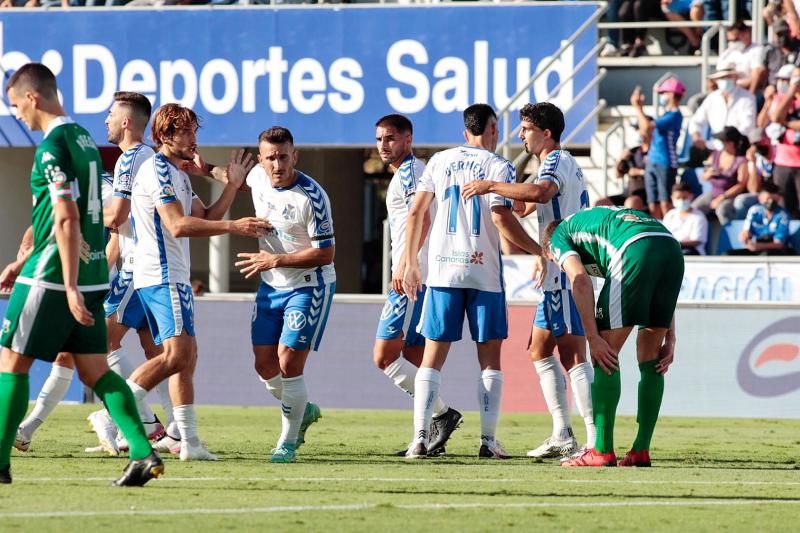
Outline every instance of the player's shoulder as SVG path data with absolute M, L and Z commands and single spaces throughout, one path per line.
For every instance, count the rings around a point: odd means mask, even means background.
M 310 197 L 312 201 L 318 199 L 322 195 L 326 195 L 323 187 L 314 179 L 301 171 L 297 171 L 297 180 L 295 181 L 294 188 L 301 190 Z

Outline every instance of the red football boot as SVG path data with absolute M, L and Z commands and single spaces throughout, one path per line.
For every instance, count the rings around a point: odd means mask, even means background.
M 606 453 L 599 453 L 596 449 L 592 448 L 587 450 L 582 454 L 574 458 L 568 460 L 561 463 L 562 467 L 612 467 L 617 466 L 617 459 L 615 454 L 613 451 Z
M 620 467 L 651 467 L 649 452 L 647 449 L 638 451 L 630 450 L 619 463 Z

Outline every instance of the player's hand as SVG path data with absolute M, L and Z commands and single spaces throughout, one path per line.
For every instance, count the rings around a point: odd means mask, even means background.
M 207 165 L 200 154 L 196 152 L 193 161 L 184 161 L 181 165 L 181 169 L 191 176 L 198 177 L 208 177 L 209 173 L 207 170 Z
M 257 253 L 240 253 L 236 256 L 242 260 L 236 262 L 235 265 L 244 276 L 248 279 L 260 272 L 269 270 L 278 266 L 277 255 L 267 252 L 263 250 Z
M 0 274 L 0 294 L 10 293 L 18 276 L 25 262 L 15 261 L 5 267 Z
M 618 355 L 608 343 L 607 341 L 599 336 L 588 339 L 589 345 L 591 355 L 595 363 L 604 371 L 609 375 L 614 371 L 619 369 L 618 364 Z
M 405 271 L 403 275 L 402 289 L 410 302 L 416 301 L 418 292 L 422 289 L 422 278 L 420 269 L 418 265 L 414 264 L 415 265 L 406 265 Z
M 272 228 L 271 224 L 264 218 L 250 217 L 245 217 L 232 221 L 229 233 L 243 236 L 256 238 L 265 234 L 268 230 Z
M 401 262 L 396 268 L 392 274 L 391 283 L 391 287 L 396 293 L 401 295 L 405 294 L 403 287 L 403 278 L 405 270 L 405 265 Z
M 232 151 L 230 159 L 226 170 L 228 183 L 238 189 L 243 185 L 248 174 L 255 164 L 255 160 L 251 154 L 242 149 Z
M 674 357 L 674 340 L 666 340 L 659 351 L 658 361 L 655 368 L 658 373 L 662 375 L 666 373 L 669 367 L 673 363 Z
M 462 189 L 462 197 L 466 200 L 477 195 L 483 195 L 489 193 L 493 182 L 489 180 L 474 180 L 464 185 Z
M 544 280 L 547 274 L 548 267 L 547 266 L 547 258 L 543 256 L 534 256 L 534 263 L 532 277 L 534 281 L 534 287 L 538 289 L 542 287 Z
M 78 323 L 84 326 L 92 326 L 95 322 L 94 317 L 85 305 L 82 293 L 76 288 L 66 289 L 66 294 L 69 308 L 72 315 Z

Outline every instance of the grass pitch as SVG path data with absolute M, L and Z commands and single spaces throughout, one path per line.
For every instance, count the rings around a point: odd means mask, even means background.
M 222 459 L 215 463 L 181 463 L 175 456 L 166 458 L 166 475 L 140 489 L 114 489 L 108 483 L 118 476 L 128 459 L 85 454 L 84 447 L 96 445 L 94 434 L 87 431 L 86 416 L 96 405 L 60 406 L 35 436 L 30 452 L 12 454 L 14 484 L 0 487 L 0 529 L 7 531 L 207 531 L 211 530 L 296 531 L 482 531 L 510 529 L 552 531 L 720 531 L 790 530 L 800 509 L 800 473 L 798 465 L 800 421 L 664 418 L 657 427 L 652 454 L 654 466 L 649 469 L 563 469 L 553 462 L 533 463 L 524 453 L 541 442 L 551 429 L 548 415 L 503 415 L 499 435 L 507 450 L 520 457 L 500 462 L 477 459 L 478 413 L 465 413 L 465 423 L 452 437 L 446 458 L 412 461 L 390 455 L 405 445 L 411 434 L 411 412 L 323 409 L 323 418 L 310 429 L 296 464 L 274 465 L 266 462 L 281 425 L 277 408 L 199 408 L 201 435 Z M 634 420 L 622 417 L 617 424 L 617 453 L 622 456 L 634 438 Z M 582 436 L 582 423 L 574 421 Z

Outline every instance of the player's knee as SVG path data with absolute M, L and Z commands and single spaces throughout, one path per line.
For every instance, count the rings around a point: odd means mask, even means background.
M 376 345 L 373 351 L 373 363 L 381 370 L 383 370 L 399 358 L 400 354 L 386 349 L 385 346 Z
M 257 358 L 254 362 L 254 367 L 257 374 L 263 379 L 270 379 L 274 377 L 276 373 L 274 368 L 266 361 L 261 360 Z

